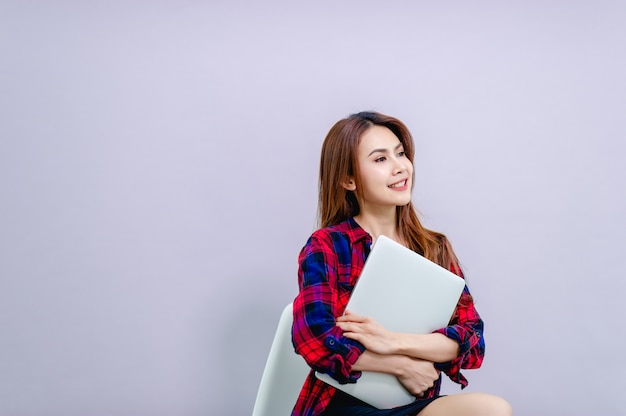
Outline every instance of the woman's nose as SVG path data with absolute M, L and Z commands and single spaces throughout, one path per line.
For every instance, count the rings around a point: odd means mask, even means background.
M 397 173 L 401 173 L 407 170 L 408 169 L 406 165 L 403 160 L 399 159 L 396 159 L 395 171 L 397 175 Z

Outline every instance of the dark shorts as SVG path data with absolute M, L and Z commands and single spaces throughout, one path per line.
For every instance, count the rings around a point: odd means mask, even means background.
M 431 398 L 421 399 L 416 399 L 416 401 L 407 405 L 398 407 L 391 409 L 378 409 L 359 400 L 349 395 L 338 390 L 334 395 L 322 416 L 415 416 L 430 403 L 442 396 L 436 396 Z

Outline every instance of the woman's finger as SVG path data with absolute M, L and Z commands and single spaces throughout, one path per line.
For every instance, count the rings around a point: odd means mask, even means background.
M 345 332 L 360 332 L 362 331 L 362 327 L 358 324 L 353 323 L 349 322 L 337 322 L 337 326 L 338 326 Z
M 352 311 L 346 311 L 345 314 L 337 318 L 337 321 L 341 321 L 348 322 L 348 321 L 353 322 L 364 322 L 369 318 L 350 312 Z

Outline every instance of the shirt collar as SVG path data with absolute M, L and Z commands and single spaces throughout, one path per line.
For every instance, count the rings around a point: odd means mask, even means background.
M 355 221 L 353 217 L 350 217 L 346 222 L 347 228 L 347 232 L 349 236 L 352 243 L 354 243 L 363 239 L 367 239 L 365 241 L 371 243 L 372 240 L 370 235 Z

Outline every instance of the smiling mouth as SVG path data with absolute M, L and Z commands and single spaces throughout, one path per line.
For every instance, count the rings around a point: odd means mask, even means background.
M 388 186 L 388 187 L 393 189 L 396 188 L 402 188 L 406 186 L 407 182 L 406 178 L 405 180 L 398 182 Z

